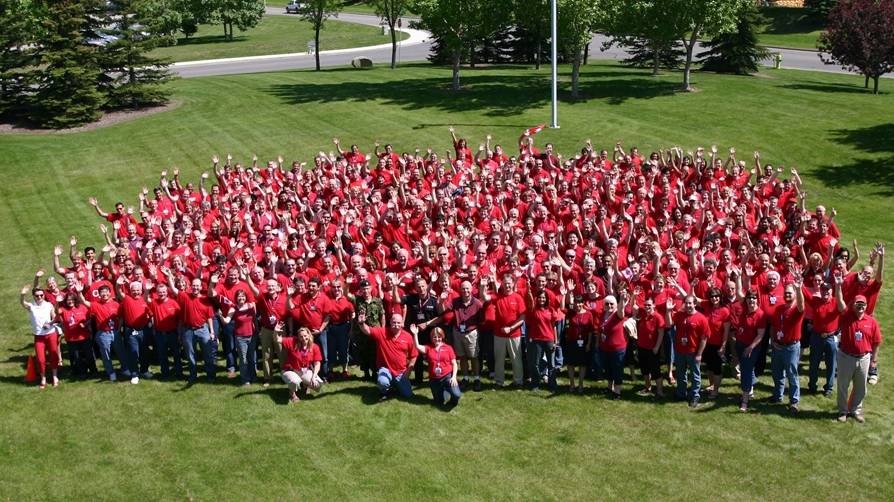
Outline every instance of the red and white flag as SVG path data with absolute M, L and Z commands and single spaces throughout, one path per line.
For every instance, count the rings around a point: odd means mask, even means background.
M 526 132 L 528 135 L 532 136 L 536 134 L 545 128 L 545 124 L 541 124 L 534 127 L 527 129 Z

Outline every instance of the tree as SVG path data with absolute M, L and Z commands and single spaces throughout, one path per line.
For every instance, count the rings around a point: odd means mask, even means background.
M 214 11 L 214 5 L 207 0 L 173 0 L 173 10 L 176 11 L 180 19 L 179 28 L 186 38 L 196 33 L 200 24 L 207 24 L 212 22 Z
M 37 93 L 31 116 L 34 121 L 44 126 L 56 128 L 72 127 L 96 120 L 101 114 L 104 99 L 97 87 L 101 73 L 97 58 L 97 46 L 88 43 L 98 44 L 98 38 L 94 30 L 100 21 L 90 14 L 100 8 L 99 0 L 41 0 L 40 5 L 44 12 L 41 22 L 42 28 L 42 39 L 37 52 L 39 68 L 36 81 Z
M 0 116 L 8 112 L 14 112 L 13 107 L 24 107 L 23 99 L 28 86 L 28 79 L 34 60 L 34 54 L 33 45 L 36 25 L 33 13 L 28 4 L 21 0 L 0 0 Z
M 680 47 L 679 41 L 672 40 L 659 44 L 656 39 L 649 39 L 633 36 L 621 36 L 613 36 L 609 43 L 603 45 L 604 50 L 612 46 L 610 45 L 616 44 L 623 48 L 629 57 L 621 61 L 626 66 L 640 68 L 652 68 L 652 75 L 659 75 L 661 68 L 670 69 L 677 69 L 681 67 L 685 53 Z
M 600 11 L 596 0 L 561 0 L 558 5 L 558 32 L 560 45 L 572 66 L 572 99 L 579 99 L 579 71 L 583 58 L 584 49 L 589 43 L 596 25 L 596 21 Z
M 535 69 L 539 70 L 542 61 L 546 59 L 545 55 L 549 54 L 546 45 L 550 35 L 550 0 L 515 0 L 515 19 L 517 35 L 515 45 L 535 64 Z
M 678 49 L 680 30 L 673 21 L 677 14 L 675 5 L 667 0 L 616 0 L 602 3 L 608 32 L 614 36 L 613 42 L 632 49 L 633 57 L 627 61 L 631 64 L 643 64 L 651 57 L 650 65 L 653 70 L 653 75 L 658 75 L 660 66 L 675 68 L 679 66 L 677 60 L 682 58 L 686 53 Z
M 832 9 L 838 2 L 838 0 L 808 0 L 803 3 L 805 7 L 813 12 L 820 14 L 824 17 L 828 15 L 828 14 Z
M 265 8 L 263 0 L 219 0 L 213 4 L 212 17 L 212 21 L 221 23 L 224 28 L 224 35 L 227 40 L 233 40 L 233 30 L 234 26 L 241 31 L 245 31 L 257 25 L 264 16 Z
M 108 3 L 112 21 L 109 33 L 115 38 L 105 46 L 103 51 L 107 75 L 110 81 L 107 87 L 108 105 L 113 108 L 127 107 L 134 108 L 166 102 L 171 92 L 162 86 L 172 78 L 167 69 L 168 63 L 156 58 L 148 56 L 148 52 L 160 45 L 163 38 L 147 24 L 147 16 L 154 12 L 154 0 L 113 0 Z
M 691 70 L 693 62 L 693 51 L 698 40 L 703 37 L 711 37 L 717 34 L 729 32 L 735 29 L 739 11 L 754 0 L 660 0 L 664 4 L 666 16 L 664 20 L 668 29 L 673 31 L 682 43 L 686 52 L 683 76 L 682 91 L 691 91 Z
M 827 29 L 821 34 L 819 39 L 820 59 L 826 64 L 837 64 L 850 71 L 856 71 L 864 75 L 866 88 L 870 79 L 874 81 L 873 94 L 878 94 L 879 78 L 894 69 L 894 0 L 841 0 L 829 13 Z
M 406 11 L 408 4 L 408 0 L 372 0 L 371 2 L 375 12 L 388 25 L 391 37 L 392 45 L 391 68 L 396 68 L 397 58 L 397 34 L 395 27 L 398 22 Z
M 702 59 L 702 69 L 722 73 L 732 73 L 742 75 L 757 72 L 761 60 L 769 57 L 770 51 L 758 45 L 757 34 L 766 21 L 755 4 L 746 5 L 740 14 L 735 31 L 718 35 L 704 45 L 708 50 L 697 55 Z
M 303 19 L 311 23 L 314 30 L 315 54 L 315 70 L 320 71 L 320 32 L 323 28 L 325 22 L 328 18 L 333 16 L 337 17 L 338 12 L 341 10 L 342 4 L 340 0 L 306 0 L 302 8 L 299 13 Z

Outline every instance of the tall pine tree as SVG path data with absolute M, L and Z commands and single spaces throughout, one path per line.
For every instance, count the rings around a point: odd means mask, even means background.
M 769 56 L 769 51 L 758 45 L 757 34 L 766 21 L 755 4 L 750 4 L 739 13 L 736 30 L 729 33 L 721 34 L 705 44 L 707 51 L 701 53 L 697 56 L 702 58 L 702 69 L 720 73 L 749 74 L 758 71 L 761 60 Z
M 97 88 L 101 72 L 98 62 L 98 39 L 95 29 L 102 22 L 93 15 L 98 9 L 101 0 L 40 0 L 40 6 L 43 10 L 42 23 L 42 39 L 37 52 L 40 69 L 37 73 L 37 92 L 30 119 L 43 126 L 54 128 L 72 127 L 93 121 L 100 117 L 105 98 Z
M 0 0 L 0 116 L 17 114 L 27 108 L 26 95 L 34 58 L 33 42 L 35 29 L 33 12 L 23 0 Z
M 110 15 L 107 33 L 111 36 L 111 40 L 102 49 L 103 68 L 107 77 L 107 82 L 104 87 L 108 100 L 108 106 L 112 108 L 136 108 L 166 102 L 171 91 L 163 85 L 173 78 L 167 69 L 168 63 L 158 58 L 150 57 L 147 53 L 162 43 L 163 35 L 153 32 L 145 16 L 151 12 L 151 0 L 114 0 L 109 3 Z

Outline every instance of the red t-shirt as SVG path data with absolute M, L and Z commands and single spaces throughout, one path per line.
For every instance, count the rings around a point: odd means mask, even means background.
M 685 312 L 676 312 L 673 317 L 674 324 L 676 327 L 674 351 L 683 354 L 695 354 L 702 339 L 707 339 L 710 334 L 710 327 L 708 319 L 702 313 L 696 312 L 690 315 Z
M 723 325 L 730 320 L 730 312 L 728 308 L 723 306 L 715 308 L 708 306 L 705 310 L 705 315 L 709 321 L 710 331 L 710 335 L 708 339 L 707 344 L 719 346 L 723 341 Z
M 429 380 L 432 381 L 441 379 L 448 376 L 452 375 L 453 371 L 453 362 L 456 358 L 455 353 L 452 347 L 445 343 L 441 343 L 438 347 L 428 346 L 425 354 L 428 362 L 429 372 Z
M 330 298 L 330 308 L 331 324 L 342 324 L 351 320 L 354 310 L 353 303 L 344 296 L 340 296 L 337 300 Z
M 813 329 L 815 333 L 820 334 L 833 333 L 839 329 L 839 323 L 840 315 L 837 304 L 833 296 L 826 301 L 820 296 L 806 298 L 806 301 L 809 305 L 813 313 Z
M 746 308 L 740 309 L 739 315 L 733 319 L 736 341 L 749 346 L 758 337 L 758 330 L 765 329 L 768 321 L 766 315 L 762 309 L 758 307 L 754 312 L 749 313 Z
M 665 324 L 663 316 L 656 311 L 649 315 L 643 313 L 641 318 L 637 321 L 637 347 L 649 350 L 654 349 L 658 340 L 659 330 L 664 328 Z
M 324 318 L 329 314 L 330 308 L 330 302 L 327 296 L 320 291 L 316 296 L 312 298 L 306 295 L 302 296 L 295 301 L 296 305 L 290 312 L 291 317 L 297 322 L 299 326 L 308 328 L 312 330 L 319 330 L 322 325 Z
M 92 301 L 89 310 L 90 315 L 94 318 L 97 331 L 115 331 L 119 326 L 118 322 L 119 312 L 119 303 L 111 299 L 104 303 L 98 300 Z
M 528 309 L 525 321 L 527 338 L 532 341 L 556 342 L 555 322 L 561 318 L 561 314 L 554 309 L 548 307 L 546 308 L 538 308 Z
M 311 343 L 309 348 L 304 348 L 300 347 L 298 337 L 284 337 L 282 341 L 282 346 L 287 360 L 283 364 L 283 370 L 295 370 L 312 369 L 315 362 L 322 362 L 322 356 L 318 345 Z
M 397 376 L 405 372 L 407 369 L 408 360 L 418 356 L 418 352 L 411 334 L 404 330 L 400 330 L 396 336 L 390 336 L 388 329 L 381 327 L 369 327 L 369 334 L 370 338 L 377 342 L 376 351 L 376 363 L 378 367 L 386 367 L 393 376 Z
M 274 329 L 277 323 L 285 318 L 288 312 L 287 295 L 279 293 L 276 299 L 271 299 L 266 292 L 260 296 L 256 304 L 260 320 L 262 326 L 269 329 Z
M 213 306 L 211 301 L 206 295 L 202 294 L 195 296 L 186 291 L 180 291 L 178 298 L 178 302 L 181 308 L 182 320 L 186 328 L 197 328 L 205 324 L 214 314 Z
M 256 311 L 254 305 L 243 309 L 235 309 L 233 314 L 234 326 L 234 335 L 240 337 L 252 337 L 255 331 L 254 326 Z
M 566 343 L 577 344 L 582 348 L 588 341 L 589 337 L 595 330 L 594 317 L 590 311 L 576 312 L 568 321 L 564 335 Z
M 842 317 L 840 321 L 841 335 L 839 349 L 844 352 L 851 355 L 861 355 L 870 352 L 882 342 L 880 330 L 877 321 L 871 316 L 865 313 L 862 319 L 857 319 L 856 315 L 852 309 L 849 309 Z
M 787 345 L 800 341 L 802 329 L 802 323 L 805 315 L 804 311 L 799 311 L 796 304 L 789 305 L 784 303 L 779 305 L 775 308 L 771 317 L 772 340 L 776 343 L 780 344 Z
M 155 330 L 163 332 L 172 332 L 176 330 L 180 321 L 180 314 L 181 310 L 180 305 L 173 297 L 167 297 L 162 303 L 156 298 L 149 303 L 149 307 L 153 320 Z
M 520 327 L 506 335 L 501 329 L 516 322 L 526 312 L 526 308 L 524 299 L 517 291 L 507 295 L 501 295 L 492 300 L 494 307 L 494 336 L 513 338 L 517 338 L 521 336 Z
M 150 317 L 150 313 L 147 302 L 141 297 L 135 298 L 126 294 L 120 303 L 119 313 L 125 326 L 136 329 L 143 329 L 148 325 Z
M 70 309 L 63 306 L 59 307 L 59 315 L 64 336 L 67 342 L 78 342 L 88 340 L 91 334 L 86 322 L 89 312 L 86 306 L 82 304 L 77 304 Z
M 228 315 L 231 309 L 235 307 L 235 296 L 238 291 L 245 291 L 248 302 L 254 302 L 254 295 L 246 282 L 240 280 L 232 285 L 227 285 L 226 282 L 219 283 L 215 289 L 217 296 L 217 302 L 223 315 Z
M 626 349 L 627 343 L 624 331 L 624 323 L 626 319 L 619 318 L 616 314 L 611 314 L 607 319 L 603 319 L 599 324 L 600 328 L 599 349 L 606 352 L 616 352 Z

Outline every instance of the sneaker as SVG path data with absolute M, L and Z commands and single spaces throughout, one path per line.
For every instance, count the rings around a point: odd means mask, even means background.
M 130 383 L 135 385 L 139 383 L 139 377 L 135 376 L 130 379 Z
M 841 423 L 845 423 L 847 420 L 847 414 L 839 414 L 837 418 L 837 421 Z
M 147 371 L 142 374 L 142 377 L 145 379 L 149 379 L 153 378 L 154 374 L 150 371 L 147 370 Z
M 117 378 L 116 374 L 114 373 L 109 375 L 109 381 L 112 382 L 116 382 Z
M 833 390 L 831 389 L 829 389 L 824 391 L 823 395 L 827 398 L 831 397 L 833 394 Z
M 390 397 L 386 394 L 382 394 L 379 398 L 379 402 L 384 402 L 388 400 L 389 398 Z
M 876 374 L 870 374 L 868 378 L 868 383 L 872 385 L 874 385 L 878 383 L 878 375 Z
M 746 401 L 741 401 L 739 409 L 740 412 L 747 412 L 748 410 L 748 405 Z
M 639 396 L 649 396 L 651 393 L 651 389 L 645 388 L 644 388 L 635 393 Z
M 792 403 L 789 408 L 790 412 L 794 414 L 796 414 L 800 411 L 798 403 Z
M 865 422 L 865 418 L 863 414 L 855 414 L 854 416 L 855 420 L 859 423 L 863 423 Z
M 700 398 L 698 397 L 693 397 L 693 399 L 689 402 L 689 406 L 691 409 L 695 409 L 699 407 Z
M 482 384 L 480 380 L 475 380 L 473 384 L 473 390 L 476 392 L 480 392 L 482 389 Z

